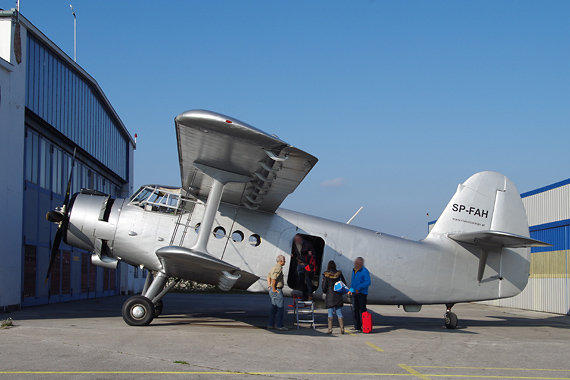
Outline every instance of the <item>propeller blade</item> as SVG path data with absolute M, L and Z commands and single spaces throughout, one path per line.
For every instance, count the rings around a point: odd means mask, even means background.
M 71 186 L 73 174 L 74 164 L 75 166 L 76 154 L 76 148 L 74 148 L 74 152 L 73 155 L 71 168 L 67 185 L 64 201 L 63 203 L 67 209 L 67 207 L 70 198 Z
M 48 280 L 51 273 L 52 268 L 56 258 L 59 253 L 59 248 L 62 238 L 63 230 L 61 226 L 60 224 L 60 226 L 56 232 L 52 246 L 50 260 L 47 273 L 46 275 L 45 282 L 47 283 Z

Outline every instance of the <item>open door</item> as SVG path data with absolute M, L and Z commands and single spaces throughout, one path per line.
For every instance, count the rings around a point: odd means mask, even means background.
M 313 288 L 311 292 L 316 291 L 319 285 L 319 279 L 321 274 L 322 262 L 325 244 L 324 240 L 321 237 L 303 234 L 299 234 L 305 243 L 309 243 L 305 246 L 312 247 L 316 262 L 316 270 L 313 276 Z M 297 271 L 297 251 L 294 239 L 291 240 L 291 257 L 289 270 L 287 280 L 287 285 L 294 290 L 302 291 L 303 287 L 303 281 L 300 280 Z M 302 253 L 306 255 L 306 252 Z

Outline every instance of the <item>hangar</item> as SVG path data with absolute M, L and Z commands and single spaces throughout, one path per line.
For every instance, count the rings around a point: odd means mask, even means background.
M 484 302 L 491 305 L 570 315 L 570 189 L 570 178 L 565 180 L 520 194 L 526 210 L 531 238 L 546 242 L 553 246 L 549 247 L 531 248 L 530 276 L 526 288 L 518 295 L 514 297 Z M 436 222 L 432 220 L 429 224 L 429 229 Z
M 90 253 L 62 244 L 50 281 L 44 281 L 49 259 L 49 252 L 56 226 L 45 221 L 46 212 L 62 204 L 74 149 L 77 150 L 72 186 L 72 194 L 83 188 L 95 189 L 114 196 L 126 196 L 132 192 L 134 141 L 97 82 L 81 67 L 16 10 L 0 10 L 0 123 L 2 135 L 0 142 L 0 204 L 5 216 L 1 231 L 3 246 L 0 254 L 0 311 L 22 306 L 57 302 L 139 291 L 144 280 L 142 271 L 122 264 L 114 270 L 93 266 Z

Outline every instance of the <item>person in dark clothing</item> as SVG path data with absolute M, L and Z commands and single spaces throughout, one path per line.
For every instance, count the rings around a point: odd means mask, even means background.
M 293 256 L 297 263 L 297 277 L 296 288 L 303 291 L 303 300 L 308 300 L 313 290 L 312 278 L 313 274 L 316 269 L 316 257 L 314 248 L 310 241 L 304 239 L 302 235 L 296 234 L 294 238 L 293 247 Z
M 342 272 L 337 270 L 335 261 L 331 260 L 327 266 L 327 271 L 323 272 L 322 286 L 322 290 L 325 295 L 325 304 L 328 309 L 328 334 L 332 334 L 333 320 L 333 313 L 337 315 L 341 333 L 344 334 L 344 319 L 342 314 L 343 300 L 343 296 L 341 293 L 334 291 L 335 284 L 339 281 L 345 282 Z
M 368 289 L 371 283 L 369 271 L 364 266 L 364 259 L 358 256 L 354 262 L 354 268 L 352 274 L 351 286 L 348 294 L 352 296 L 354 327 L 355 331 L 362 331 L 362 319 L 361 317 L 362 313 L 367 311 L 366 305 L 367 301 Z

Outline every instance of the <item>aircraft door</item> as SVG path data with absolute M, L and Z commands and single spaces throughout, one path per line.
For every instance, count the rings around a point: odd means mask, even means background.
M 315 292 L 319 288 L 320 276 L 322 271 L 325 242 L 321 237 L 304 234 L 297 234 L 292 237 L 290 242 L 291 246 L 291 257 L 287 279 L 287 283 L 290 288 L 302 292 L 308 289 L 309 293 Z M 295 236 L 299 236 L 301 240 L 297 241 Z

